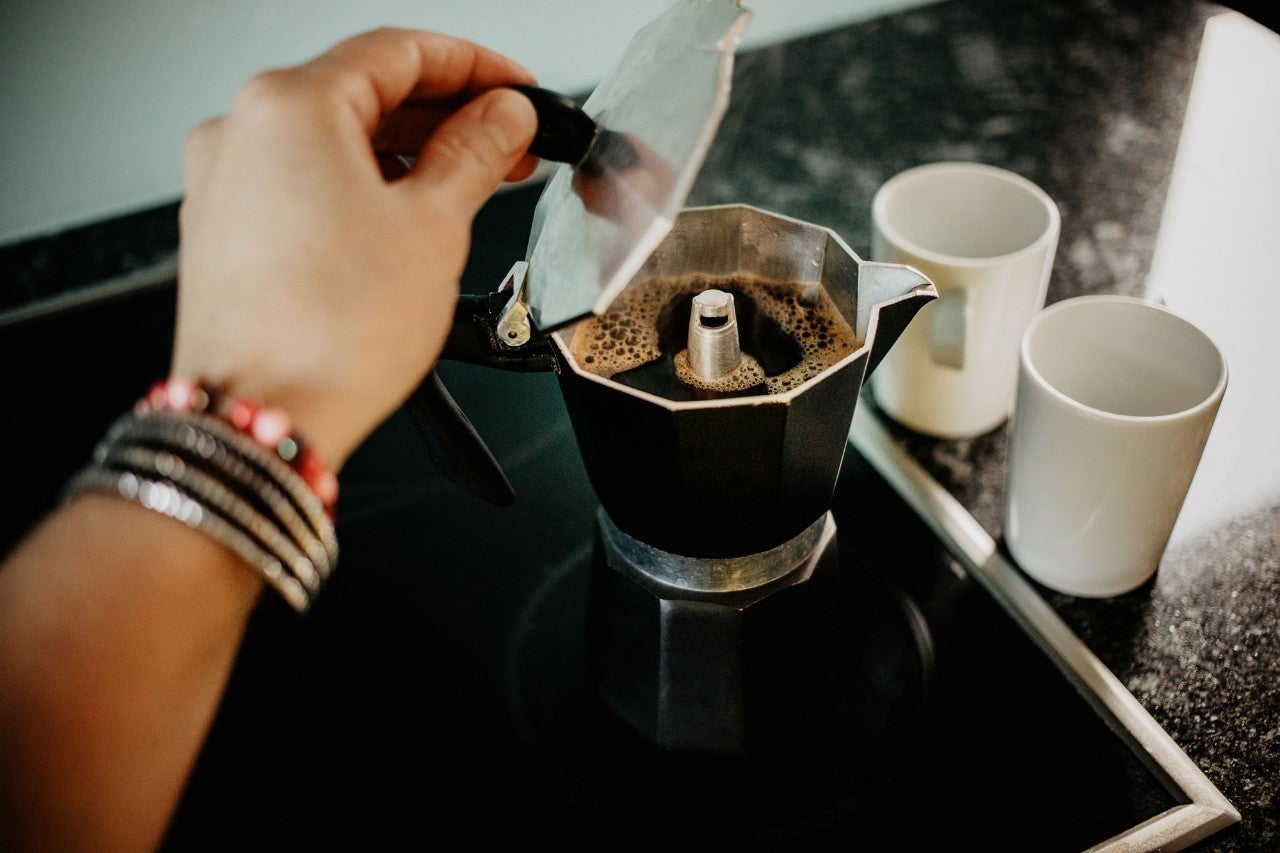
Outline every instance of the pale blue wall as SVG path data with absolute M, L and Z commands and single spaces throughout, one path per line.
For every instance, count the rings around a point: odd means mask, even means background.
M 203 118 L 222 112 L 239 83 L 256 69 L 303 60 L 347 35 L 382 24 L 422 27 L 471 38 L 516 58 L 536 73 L 543 85 L 569 92 L 588 92 L 605 74 L 635 31 L 665 8 L 670 0 L 379 0 L 375 2 L 325 0 L 3 0 L 0 9 L 0 245 L 171 200 L 181 192 L 181 143 L 189 128 Z M 760 45 L 916 5 L 923 0 L 745 0 L 754 15 L 742 47 Z

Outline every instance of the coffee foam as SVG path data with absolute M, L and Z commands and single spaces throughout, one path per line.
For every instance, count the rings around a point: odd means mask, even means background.
M 658 319 L 665 305 L 708 289 L 722 289 L 751 298 L 758 310 L 770 316 L 799 346 L 803 356 L 796 366 L 777 375 L 768 377 L 755 359 L 746 354 L 751 342 L 743 341 L 743 364 L 727 377 L 709 382 L 696 377 L 688 361 L 687 351 L 672 354 L 678 379 L 694 387 L 730 391 L 764 385 L 766 393 L 775 394 L 789 391 L 821 373 L 857 349 L 859 343 L 855 333 L 820 285 L 776 282 L 747 277 L 712 277 L 698 275 L 667 279 L 651 278 L 629 284 L 604 314 L 581 321 L 574 330 L 570 350 L 576 362 L 585 371 L 607 378 L 659 359 L 663 354 L 659 347 Z
M 677 378 L 685 384 L 693 387 L 728 393 L 743 391 L 766 383 L 768 378 L 759 362 L 748 354 L 742 353 L 739 365 L 732 371 L 724 376 L 713 379 L 708 379 L 698 376 L 694 370 L 687 350 L 683 350 L 674 356 L 673 362 Z

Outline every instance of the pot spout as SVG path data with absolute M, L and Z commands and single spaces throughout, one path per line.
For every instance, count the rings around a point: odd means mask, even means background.
M 858 304 L 856 330 L 860 339 L 871 341 L 864 378 L 869 377 L 921 308 L 938 297 L 936 286 L 925 276 L 910 266 L 876 262 L 860 261 L 858 265 Z

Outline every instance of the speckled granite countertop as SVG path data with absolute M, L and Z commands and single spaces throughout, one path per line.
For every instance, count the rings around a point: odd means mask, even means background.
M 941 159 L 975 160 L 1011 168 L 1040 183 L 1060 204 L 1064 224 L 1048 300 L 1101 292 L 1143 294 L 1152 267 L 1206 21 L 1222 7 L 1182 0 L 1160 4 L 1098 0 L 952 0 L 740 55 L 736 70 L 733 101 L 690 200 L 694 204 L 745 202 L 832 227 L 860 254 L 870 247 L 869 206 L 877 185 L 904 167 Z M 1264 491 L 1259 502 L 1175 544 L 1153 582 L 1130 594 L 1106 600 L 1077 599 L 1045 591 L 1043 596 L 1240 811 L 1243 822 L 1216 834 L 1197 849 L 1231 851 L 1280 850 L 1280 488 Z M 0 249 L 4 282 L 0 310 L 12 311 L 62 293 L 152 269 L 160 280 L 172 273 L 174 205 L 93 227 Z M 1003 428 L 971 441 L 942 443 L 894 427 L 894 436 L 998 538 L 1000 532 L 1006 434 Z M 1275 398 L 1252 401 L 1273 413 L 1280 405 Z M 1276 79 L 1264 87 L 1273 106 Z

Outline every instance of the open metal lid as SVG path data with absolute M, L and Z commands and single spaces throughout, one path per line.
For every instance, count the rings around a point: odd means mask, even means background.
M 734 51 L 752 14 L 737 0 L 679 0 L 639 31 L 606 79 L 597 87 L 582 108 L 599 126 L 595 152 L 576 166 L 557 165 L 543 191 L 534 213 L 522 296 L 533 325 L 546 333 L 585 316 L 604 312 L 671 229 L 709 149 L 729 101 Z

